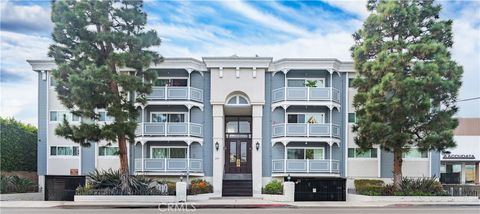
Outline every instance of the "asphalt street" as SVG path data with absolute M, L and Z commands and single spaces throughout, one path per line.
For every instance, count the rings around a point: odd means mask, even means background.
M 480 213 L 480 207 L 476 206 L 470 206 L 460 207 L 456 206 L 452 207 L 448 206 L 428 207 L 421 206 L 419 207 L 391 207 L 369 208 L 289 208 L 267 209 L 263 208 L 247 209 L 197 209 L 189 208 L 188 210 L 182 209 L 175 210 L 157 209 L 136 209 L 126 208 L 116 209 L 88 208 L 84 209 L 80 208 L 68 208 L 68 209 L 59 207 L 53 208 L 0 208 L 1 214 L 22 214 L 26 213 L 45 214 L 61 214 L 65 213 L 80 214 L 91 214 L 95 213 L 110 214 L 137 213 L 147 214 L 150 213 L 197 213 L 201 214 L 205 213 L 212 214 L 240 214 L 247 213 L 252 214 L 256 213 L 267 214 L 318 214 L 325 213 L 344 214 L 348 213 L 363 214 L 408 214 L 413 214 L 417 213 L 426 214 L 476 214 Z

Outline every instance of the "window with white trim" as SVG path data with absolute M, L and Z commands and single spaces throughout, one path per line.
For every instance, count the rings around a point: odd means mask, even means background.
M 375 148 L 371 148 L 365 151 L 362 151 L 358 148 L 348 148 L 348 157 L 351 158 L 377 158 L 377 149 Z
M 246 97 L 239 95 L 235 95 L 233 96 L 227 100 L 226 104 L 229 105 L 248 105 L 249 103 Z
M 325 78 L 310 78 L 306 79 L 287 79 L 287 86 L 290 87 L 305 87 L 324 88 L 325 86 Z
M 79 154 L 79 147 L 77 146 L 50 146 L 50 156 L 78 156 Z
M 428 152 L 421 152 L 419 149 L 413 148 L 408 151 L 409 152 L 404 152 L 402 155 L 403 158 L 408 159 L 413 159 L 428 158 Z
M 98 151 L 98 155 L 101 156 L 118 156 L 119 154 L 119 149 L 118 147 L 104 146 L 100 146 Z
M 304 159 L 321 160 L 325 159 L 325 155 L 324 148 L 287 148 L 287 159 Z
M 150 157 L 153 158 L 161 159 L 162 158 L 186 158 L 187 156 L 187 147 L 151 147 L 150 150 Z
M 324 124 L 325 122 L 325 114 L 323 113 L 289 113 L 287 116 L 287 123 L 301 123 L 320 124 Z
M 62 122 L 65 117 L 69 122 L 80 122 L 81 118 L 82 117 L 73 114 L 73 113 L 66 111 L 50 111 L 49 117 L 49 121 L 52 122 Z
M 172 113 L 156 112 L 152 112 L 151 115 L 151 122 L 160 122 L 158 123 L 166 122 L 170 122 L 175 123 L 175 122 L 179 123 L 182 122 L 186 122 L 186 113 Z

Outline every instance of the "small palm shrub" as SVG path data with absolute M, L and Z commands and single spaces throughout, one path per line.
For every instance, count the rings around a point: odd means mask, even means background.
M 443 189 L 441 184 L 435 177 L 433 178 L 424 177 L 420 178 L 407 178 L 403 177 L 400 184 L 399 190 L 395 191 L 394 195 L 403 196 L 438 196 L 447 195 Z
M 280 181 L 276 180 L 272 180 L 268 184 L 267 183 L 263 189 L 263 193 L 266 194 L 272 194 L 279 195 L 283 194 L 283 183 Z
M 36 184 L 29 179 L 16 176 L 12 176 L 11 179 L 11 183 L 13 186 L 15 190 L 15 192 L 20 193 L 25 193 L 28 191 L 34 191 Z
M 209 193 L 213 192 L 213 187 L 210 183 L 205 180 L 201 179 L 193 179 L 190 184 L 189 193 L 189 194 L 193 195 L 200 194 Z

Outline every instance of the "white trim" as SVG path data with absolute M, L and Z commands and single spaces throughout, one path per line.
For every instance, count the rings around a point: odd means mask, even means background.
M 248 98 L 246 96 L 239 94 L 235 94 L 233 95 L 232 95 L 228 98 L 227 99 L 225 103 L 226 106 L 250 106 L 250 102 Z M 245 104 L 240 104 L 239 101 L 239 97 L 245 98 L 244 99 L 248 102 Z M 234 99 L 235 97 L 236 101 L 234 104 L 230 104 L 229 101 L 233 99 Z
M 344 136 L 344 160 L 344 171 L 345 169 L 344 176 L 347 177 L 348 177 L 348 155 L 349 135 L 349 129 L 348 116 L 349 102 L 348 79 L 349 75 L 347 74 L 346 73 L 345 83 L 346 81 L 345 88 L 345 92 L 344 105 L 345 110 L 347 113 L 347 117 L 344 117 L 344 125 L 345 123 Z M 380 173 L 380 168 L 379 171 Z
M 49 85 L 48 78 L 49 74 L 47 70 L 43 70 L 45 71 L 41 73 L 44 73 L 46 78 L 42 79 L 47 81 L 46 89 L 46 115 L 47 113 L 46 120 L 45 128 L 46 130 L 46 141 L 45 143 L 47 150 L 46 158 L 45 175 L 49 175 L 49 170 L 48 172 L 49 166 L 48 168 L 49 164 L 50 153 L 49 138 L 49 132 L 50 116 L 50 112 L 49 91 Z M 56 64 L 52 62 L 48 64 Z M 39 127 L 40 129 L 40 125 L 39 123 Z M 34 67 L 34 65 L 31 66 Z
M 80 146 L 62 145 L 50 145 L 46 148 L 48 148 L 48 156 L 54 158 L 77 158 L 81 157 L 81 153 L 80 153 L 81 148 Z M 57 154 L 58 152 L 58 147 L 67 147 L 72 148 L 72 155 L 52 155 L 51 152 L 51 147 L 57 147 L 56 150 Z M 73 147 L 77 147 L 78 149 L 78 155 L 73 155 Z
M 187 152 L 188 148 L 188 146 L 150 146 L 149 154 L 149 158 L 147 159 L 173 159 L 169 157 L 163 158 L 153 158 L 153 153 L 152 153 L 154 148 L 168 148 L 166 149 L 175 148 L 185 148 Z M 184 158 L 180 158 L 183 159 L 188 159 L 188 157 L 187 156 Z M 186 152 L 185 155 L 188 155 L 187 154 Z M 170 154 L 170 153 L 171 152 L 167 153 Z
M 308 159 L 311 160 L 326 160 L 325 157 L 325 147 L 291 147 L 285 146 L 285 155 L 286 153 L 285 159 L 292 160 L 307 160 L 306 157 L 306 149 L 321 149 L 322 151 L 323 156 L 322 159 Z M 304 158 L 302 159 L 288 159 L 288 149 L 303 149 L 304 151 Z
M 189 123 L 187 122 L 186 122 L 188 114 L 188 112 L 163 112 L 153 111 L 151 112 L 150 113 L 150 121 L 148 122 L 153 123 Z M 167 121 L 163 122 L 154 122 L 152 121 L 153 115 L 153 114 L 183 114 L 184 116 L 184 121 L 182 122 L 169 122 L 168 119 L 168 115 L 167 117 Z

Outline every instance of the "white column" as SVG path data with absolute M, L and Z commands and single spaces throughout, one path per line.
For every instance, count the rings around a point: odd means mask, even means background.
M 144 154 L 145 156 L 144 146 L 144 142 L 141 142 L 141 162 L 142 160 L 141 164 L 141 168 L 142 172 L 143 172 L 145 168 L 144 164 L 145 166 L 145 161 Z
M 213 151 L 213 181 L 212 183 L 213 187 L 214 195 L 218 197 L 222 195 L 222 187 L 224 168 L 224 158 L 225 153 L 224 148 L 225 143 L 224 140 L 224 118 L 223 105 L 219 104 L 212 105 L 213 123 L 213 139 L 212 143 Z M 217 150 L 215 145 L 217 142 L 219 145 L 219 149 Z
M 333 126 L 332 115 L 333 113 L 332 109 L 334 108 L 329 108 L 330 111 L 329 116 L 330 133 L 330 138 L 332 138 L 333 132 Z
M 284 173 L 288 172 L 287 171 L 286 169 L 287 167 L 287 148 L 286 143 L 284 143 L 282 142 L 284 146 Z
M 262 165 L 263 167 L 262 160 L 262 127 L 263 105 L 252 105 L 252 149 L 251 153 L 252 157 L 252 180 L 253 196 L 261 196 L 261 190 L 263 186 L 262 181 Z M 259 145 L 259 150 L 256 149 L 257 142 Z
M 187 136 L 190 136 L 190 130 L 191 132 L 190 127 L 191 119 L 190 121 L 191 110 L 191 106 L 188 106 L 188 110 L 187 121 Z
M 461 173 L 460 180 L 460 184 L 465 184 L 466 177 L 465 166 L 465 162 L 462 162 L 461 165 Z
M 141 105 L 142 113 L 142 123 L 140 124 L 141 126 L 142 134 L 142 138 L 145 134 L 145 121 L 146 123 L 145 118 L 146 120 L 144 108 L 146 107 L 142 106 Z
M 330 142 L 329 145 L 329 163 L 330 167 L 329 168 L 329 172 L 332 173 L 332 158 L 333 160 L 332 153 L 332 144 L 334 143 Z
M 190 81 L 191 77 L 191 70 L 188 70 L 188 74 L 187 85 L 187 100 L 190 100 L 191 96 L 191 79 Z

